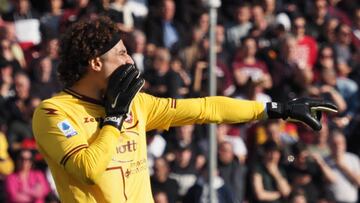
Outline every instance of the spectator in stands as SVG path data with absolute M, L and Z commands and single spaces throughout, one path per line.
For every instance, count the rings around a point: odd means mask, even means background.
M 258 4 L 254 3 L 252 7 L 252 16 L 253 26 L 250 31 L 249 36 L 256 38 L 259 50 L 258 56 L 261 57 L 262 51 L 270 49 L 270 50 L 274 48 L 278 42 L 278 36 L 285 32 L 285 31 L 290 29 L 291 23 L 289 17 L 285 13 L 281 13 L 277 15 L 279 17 L 275 17 L 280 20 L 270 22 L 266 17 L 264 8 L 262 4 Z
M 326 164 L 331 168 L 332 174 L 327 175 L 326 177 L 330 182 L 330 188 L 334 195 L 336 202 L 357 202 L 359 198 L 358 197 L 358 189 L 360 185 L 360 161 L 359 157 L 353 154 L 346 151 L 346 140 L 344 135 L 341 131 L 337 130 L 332 130 L 330 136 L 329 141 L 330 139 L 331 156 L 325 158 Z
M 165 139 L 162 136 L 160 131 L 156 130 L 151 130 L 146 133 L 147 147 L 147 159 L 149 170 L 150 175 L 154 174 L 153 173 L 153 168 L 155 160 L 163 155 L 167 144 Z
M 288 124 L 282 121 L 276 120 L 271 120 L 269 121 L 265 121 L 264 124 L 264 130 L 266 138 L 265 137 L 265 142 L 270 141 L 272 141 L 276 143 L 281 149 L 281 153 L 283 156 L 281 162 L 281 163 L 285 163 L 286 162 L 288 157 L 291 153 L 291 145 L 297 142 L 299 138 L 298 138 L 296 130 L 295 132 L 287 131 L 287 126 L 292 127 L 291 124 Z
M 299 189 L 296 188 L 294 191 L 293 190 L 289 197 L 289 203 L 308 203 L 307 199 L 306 201 L 305 192 L 303 190 Z
M 162 191 L 155 191 L 153 192 L 154 202 L 157 203 L 169 203 L 169 201 L 166 193 Z
M 345 101 L 343 96 L 341 95 L 337 89 L 337 74 L 335 69 L 333 68 L 322 68 L 321 72 L 320 73 L 320 82 L 316 84 L 316 83 L 310 88 L 308 88 L 309 94 L 313 96 L 320 96 L 329 100 L 333 101 L 339 108 L 339 112 L 345 112 L 347 108 L 347 106 L 346 101 Z
M 338 61 L 336 60 L 335 51 L 329 44 L 323 46 L 320 50 L 318 63 L 316 68 L 320 71 L 318 78 L 324 87 L 326 85 L 331 87 L 342 96 L 346 103 L 346 109 L 340 102 L 337 98 L 337 104 L 340 108 L 340 112 L 345 111 L 344 115 L 349 116 L 348 119 L 352 119 L 351 118 L 358 107 L 357 99 L 358 95 L 358 86 L 355 81 L 354 81 L 348 77 L 351 69 L 347 63 L 342 60 Z M 333 99 L 334 101 L 336 96 L 332 94 Z M 322 90 L 319 90 L 324 92 L 325 88 Z M 310 89 L 311 92 L 314 89 Z
M 138 69 L 143 73 L 145 72 L 145 68 L 151 66 L 149 63 L 150 63 L 147 58 L 145 51 L 146 45 L 146 37 L 144 33 L 140 30 L 134 30 L 131 34 L 133 42 L 132 44 L 133 46 L 131 47 L 132 51 L 131 56 L 133 59 Z
M 6 182 L 7 200 L 11 203 L 25 203 L 29 202 L 40 203 L 45 203 L 45 198 L 49 192 L 49 187 L 44 174 L 40 171 L 32 169 L 33 165 L 33 153 L 29 150 L 20 150 L 16 159 L 16 171 L 12 174 L 7 177 Z
M 249 37 L 245 37 L 242 41 L 242 45 L 234 61 L 233 60 L 232 68 L 234 72 L 234 76 L 237 84 L 240 88 L 245 85 L 250 78 L 253 82 L 259 81 L 263 81 L 263 88 L 267 89 L 271 88 L 272 84 L 272 80 L 267 67 L 265 63 L 260 60 L 256 59 L 257 49 L 257 43 L 255 38 Z
M 314 203 L 321 199 L 327 194 L 326 187 L 323 186 L 326 185 L 322 169 L 328 170 L 327 167 L 320 168 L 322 165 L 314 161 L 309 153 L 305 144 L 301 142 L 297 142 L 292 148 L 292 152 L 294 157 L 294 161 L 291 161 L 288 167 L 287 166 L 287 171 L 289 182 L 293 188 L 301 189 L 305 192 L 304 194 L 308 203 Z
M 158 48 L 155 53 L 155 55 L 152 68 L 147 69 L 144 76 L 149 86 L 145 87 L 149 93 L 150 92 L 154 95 L 161 97 L 165 97 L 178 98 L 179 96 L 178 89 L 180 85 L 180 78 L 178 74 L 172 70 L 170 66 L 171 56 L 169 50 L 165 48 Z
M 36 59 L 38 59 L 45 56 L 50 58 L 52 66 L 52 71 L 51 76 L 55 83 L 57 83 L 58 88 L 62 88 L 57 76 L 57 68 L 59 64 L 59 38 L 56 36 L 52 36 L 43 40 L 41 47 L 41 50 L 39 54 L 39 58 Z
M 151 177 L 151 182 L 152 190 L 155 191 L 163 191 L 166 195 L 169 202 L 170 203 L 176 203 L 177 200 L 179 195 L 179 186 L 177 181 L 169 177 L 170 169 L 168 163 L 164 158 L 161 157 L 154 160 L 154 173 Z M 155 200 L 155 196 L 154 194 L 154 198 Z
M 281 150 L 277 144 L 273 141 L 267 141 L 262 147 L 263 150 L 261 154 L 261 158 L 260 162 L 255 165 L 252 171 L 251 178 L 251 182 L 252 190 L 254 195 L 253 200 L 254 203 L 261 202 L 283 202 L 289 195 L 291 191 L 291 188 L 286 178 L 286 174 L 284 168 L 280 164 Z
M 49 98 L 55 93 L 60 90 L 59 85 L 55 79 L 53 77 L 53 66 L 50 57 L 45 56 L 39 58 L 37 63 L 35 67 L 33 67 L 33 75 L 34 79 L 33 80 L 31 86 L 32 95 L 41 99 L 45 99 Z M 42 88 L 46 86 L 48 88 Z
M 148 23 L 147 31 L 146 29 L 147 36 L 149 43 L 155 44 L 156 46 L 163 47 L 167 48 L 174 51 L 178 50 L 183 44 L 185 37 L 185 31 L 182 24 L 174 19 L 175 13 L 176 8 L 174 0 L 162 0 L 160 7 L 161 17 L 153 19 Z
M 4 116 L 7 122 L 10 148 L 11 150 L 15 150 L 19 149 L 21 141 L 27 138 L 32 138 L 31 123 L 32 114 L 35 107 L 33 104 L 34 99 L 30 93 L 30 80 L 28 76 L 23 72 L 18 72 L 14 77 L 15 97 L 8 99 L 4 105 L 2 112 L 2 116 Z
M 180 57 L 184 62 L 185 69 L 190 72 L 192 72 L 195 68 L 195 64 L 199 59 L 203 57 L 202 48 L 202 44 L 204 37 L 204 35 L 200 29 L 201 28 L 194 27 L 191 31 L 191 43 L 187 46 L 180 50 L 179 55 Z
M 15 28 L 14 24 L 10 22 L 6 22 L 3 26 L 0 27 L 0 39 L 8 40 L 10 43 L 10 48 L 11 54 L 9 54 L 1 53 L 2 57 L 4 57 L 7 61 L 9 56 L 10 56 L 9 61 L 13 61 L 13 59 L 16 59 L 16 61 L 20 66 L 22 68 L 26 68 L 26 62 L 23 50 L 22 49 L 19 44 L 15 34 Z
M 207 12 L 202 12 L 200 15 L 198 20 L 195 26 L 193 26 L 195 27 L 193 28 L 198 30 L 200 34 L 199 35 L 201 38 L 205 36 L 207 34 L 208 34 L 209 29 L 210 21 L 209 13 Z
M 225 35 L 224 31 L 224 25 L 218 24 L 215 30 L 215 41 L 216 63 L 217 91 L 217 95 L 230 95 L 232 91 L 233 87 L 233 79 L 228 65 L 230 56 L 228 51 L 224 46 Z M 206 70 L 208 67 L 208 63 L 209 45 L 209 36 L 207 36 L 201 41 L 200 48 L 201 54 L 199 54 L 193 70 L 194 71 L 193 88 L 193 92 L 194 96 L 203 96 L 207 95 L 208 87 L 208 75 L 206 74 Z
M 332 17 L 331 19 L 331 17 L 326 21 L 325 26 L 322 32 L 320 37 L 319 38 L 319 42 L 322 43 L 328 43 L 332 44 L 336 42 L 336 34 L 335 32 L 336 26 L 337 28 L 340 22 L 339 19 Z
M 306 34 L 306 21 L 305 17 L 301 16 L 295 16 L 292 23 L 293 27 L 293 33 L 296 39 L 297 43 L 297 47 L 295 51 L 295 55 L 297 64 L 301 69 L 309 68 L 312 69 L 317 59 L 317 54 L 318 50 L 316 41 L 313 37 Z
M 3 107 L 6 101 L 6 100 L 12 97 L 14 97 L 15 93 L 14 89 L 13 88 L 13 69 L 10 63 L 8 62 L 4 62 L 0 63 L 0 74 L 1 80 L 0 78 L 1 83 L 0 96 L 1 94 L 0 105 Z
M 269 22 L 268 19 L 266 19 L 264 7 L 260 4 L 254 4 L 251 9 L 252 15 L 253 26 L 261 33 L 265 33 L 269 27 L 269 23 L 275 23 L 275 21 L 273 21 Z
M 338 61 L 343 61 L 347 63 L 351 61 L 352 57 L 352 50 L 351 46 L 352 40 L 352 36 L 351 27 L 345 24 L 340 24 L 336 27 L 335 32 L 336 36 L 335 49 L 336 56 Z
M 349 18 L 345 12 L 341 7 L 340 9 L 340 2 L 336 0 L 329 0 L 328 3 L 329 3 L 328 10 L 328 14 L 332 17 L 339 19 L 340 23 L 346 23 L 344 24 L 350 25 L 351 23 Z
M 358 86 L 356 82 L 347 77 L 340 76 L 336 70 L 335 63 L 334 59 L 332 58 L 332 54 L 325 52 L 327 49 L 324 48 L 324 50 L 321 54 L 320 59 L 320 64 L 321 70 L 319 80 L 320 78 L 320 82 L 316 84 L 316 82 L 314 87 L 309 89 L 309 92 L 313 95 L 322 95 L 322 97 L 329 99 L 336 103 L 339 108 L 339 112 L 341 112 L 340 117 L 334 119 L 334 121 L 338 127 L 342 128 L 346 128 L 350 122 L 356 111 L 359 105 L 357 101 L 358 101 Z M 337 65 L 340 66 L 340 64 Z
M 197 178 L 198 172 L 196 168 L 195 163 L 192 159 L 192 156 L 193 152 L 190 146 L 180 146 L 176 149 L 175 154 L 175 159 L 174 161 L 170 163 L 170 176 L 168 177 L 175 179 L 177 182 L 179 186 L 179 191 L 178 189 L 179 196 L 179 200 L 181 200 L 185 196 L 191 186 L 192 187 L 195 183 Z
M 71 6 L 66 7 L 63 11 L 63 13 L 60 24 L 60 31 L 64 33 L 65 29 L 73 23 L 81 19 L 96 18 L 100 10 L 102 9 L 98 8 L 94 1 L 86 0 L 80 0 L 72 2 Z
M 54 68 L 55 67 L 58 65 L 59 55 L 59 38 L 55 35 L 53 35 L 45 39 L 45 41 L 43 41 L 41 55 L 48 56 L 49 56 L 52 62 Z M 52 72 L 57 72 L 55 71 L 54 71 Z
M 228 142 L 232 145 L 232 149 L 234 154 L 241 164 L 245 164 L 245 163 L 247 156 L 247 148 L 243 139 L 243 138 L 238 135 L 230 135 L 231 126 L 228 124 L 218 124 L 216 133 L 217 137 L 217 142 L 220 143 L 224 142 Z M 238 126 L 234 126 L 235 128 Z
M 329 127 L 327 122 L 323 122 L 323 126 L 321 130 L 319 132 L 315 133 L 315 136 L 314 143 L 308 146 L 308 151 L 309 149 L 310 154 L 317 154 L 323 158 L 328 157 L 330 154 L 330 147 L 328 142 L 329 136 Z
M 278 101 L 285 101 L 305 94 L 308 87 L 311 83 L 313 79 L 313 75 L 310 68 L 303 68 L 299 65 L 297 55 L 297 41 L 292 35 L 288 35 L 281 39 L 279 57 L 272 61 L 269 67 L 271 67 L 270 72 L 273 83 L 273 88 L 270 89 L 269 93 L 272 99 Z
M 184 125 L 186 126 L 181 126 L 176 128 L 175 131 L 176 131 L 174 140 L 169 140 L 166 150 L 166 159 L 171 162 L 175 160 L 176 158 L 176 152 L 178 148 L 190 148 L 192 153 L 191 160 L 191 161 L 195 163 L 196 170 L 197 169 L 201 169 L 205 162 L 205 156 L 202 150 L 197 142 L 195 142 L 195 138 L 194 131 L 195 126 L 193 125 Z
M 10 12 L 3 16 L 4 20 L 9 21 L 14 21 L 24 19 L 30 19 L 32 18 L 39 19 L 39 13 L 35 10 L 32 8 L 31 3 L 29 0 L 16 0 L 12 2 L 13 4 L 13 10 L 10 11 Z
M 13 45 L 10 40 L 6 39 L 8 38 L 4 38 L 0 40 L 0 62 L 3 63 L 8 63 L 12 68 L 14 73 L 19 71 L 22 69 L 22 65 L 19 63 L 23 63 L 25 61 L 19 61 L 15 56 L 13 49 L 14 49 L 16 45 L 13 46 Z
M 190 203 L 206 203 L 210 202 L 210 191 L 211 193 L 209 186 L 209 176 L 208 167 L 205 165 L 206 166 L 201 169 L 201 173 L 196 182 L 188 191 L 186 195 L 183 200 L 183 202 Z M 238 202 L 234 200 L 233 195 L 227 185 L 225 184 L 223 179 L 218 175 L 217 170 L 214 176 L 214 187 L 216 192 L 215 197 L 215 201 L 219 203 L 233 203 Z
M 61 0 L 50 0 L 50 11 L 49 11 L 41 16 L 40 20 L 42 28 L 42 31 L 45 37 L 46 38 L 50 36 L 51 35 L 56 34 L 60 32 L 60 27 L 61 19 L 63 15 L 63 9 L 62 11 L 63 1 Z
M 238 47 L 240 47 L 241 41 L 241 39 L 248 35 L 249 32 L 253 25 L 252 24 L 250 20 L 251 18 L 251 9 L 250 4 L 246 3 L 238 3 L 234 9 L 233 12 L 234 10 L 233 22 L 229 23 L 226 27 L 226 46 L 232 54 L 236 49 Z
M 40 15 L 36 10 L 32 8 L 31 2 L 28 0 L 15 0 L 13 10 L 12 10 L 4 16 L 4 20 L 14 23 L 15 27 L 15 34 L 19 42 L 21 47 L 26 53 L 29 49 L 35 45 L 39 44 L 41 42 L 40 23 L 39 18 L 40 20 Z
M 192 81 L 191 76 L 185 69 L 183 63 L 180 58 L 174 57 L 172 57 L 170 65 L 172 70 L 176 73 L 177 73 L 180 79 L 180 86 L 178 90 L 179 97 L 182 98 L 186 97 L 190 92 L 191 86 Z
M 121 31 L 130 33 L 129 32 L 133 31 L 134 27 L 134 19 L 133 14 L 130 8 L 129 6 L 128 8 L 127 1 L 125 0 L 114 0 L 110 5 L 109 9 L 107 12 L 109 13 L 109 17 L 115 22 L 117 23 L 117 25 Z
M 353 23 L 352 30 L 353 40 L 354 44 L 358 51 L 360 48 L 360 8 L 356 8 L 356 9 L 353 16 Z
M 322 32 L 325 27 L 326 22 L 328 19 L 329 18 L 328 13 L 328 4 L 326 0 L 315 0 L 313 4 L 313 8 L 312 9 L 311 14 L 308 19 L 307 28 L 308 33 L 312 36 L 317 40 L 319 40 L 320 37 Z
M 234 202 L 239 203 L 243 202 L 244 198 L 245 190 L 245 175 L 247 171 L 246 166 L 241 163 L 240 162 L 234 153 L 233 147 L 230 142 L 225 141 L 219 142 L 218 147 L 218 166 L 219 176 L 224 180 L 224 184 L 228 187 L 231 193 Z

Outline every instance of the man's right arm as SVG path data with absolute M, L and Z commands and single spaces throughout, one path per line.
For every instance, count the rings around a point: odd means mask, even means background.
M 108 165 L 114 152 L 116 143 L 118 143 L 118 139 L 120 134 L 118 129 L 109 125 L 102 128 L 94 141 L 88 144 L 87 137 L 84 131 L 78 126 L 76 121 L 69 117 L 55 105 L 47 102 L 40 105 L 34 113 L 33 122 L 33 130 L 36 141 L 40 149 L 47 157 L 61 166 L 67 173 L 84 183 L 93 184 L 97 182 L 97 181 Z

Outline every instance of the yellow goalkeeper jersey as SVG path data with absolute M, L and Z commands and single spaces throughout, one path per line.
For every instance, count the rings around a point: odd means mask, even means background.
M 40 152 L 44 157 L 53 175 L 60 198 L 62 203 L 84 202 L 89 203 L 93 202 L 130 203 L 149 203 L 153 202 L 148 168 L 147 164 L 146 131 L 154 129 L 167 129 L 172 126 L 176 126 L 195 123 L 223 122 L 232 123 L 244 122 L 264 118 L 264 104 L 257 102 L 231 99 L 224 97 L 212 97 L 193 99 L 173 99 L 157 98 L 144 93 L 138 93 L 135 97 L 129 114 L 123 125 L 121 132 L 111 126 L 101 127 L 101 123 L 105 115 L 104 108 L 101 102 L 81 95 L 67 89 L 48 100 L 44 100 L 37 108 L 33 117 L 33 131 Z

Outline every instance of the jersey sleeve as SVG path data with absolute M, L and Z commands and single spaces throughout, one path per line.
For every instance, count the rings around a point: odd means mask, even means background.
M 252 121 L 266 118 L 265 107 L 263 103 L 255 101 L 234 99 L 232 98 L 221 96 L 212 96 L 214 97 L 209 97 L 189 99 L 180 99 L 176 100 L 176 112 L 173 120 L 171 125 L 176 126 L 189 124 L 196 123 L 200 124 L 207 123 L 239 123 Z
M 171 98 L 160 98 L 144 93 L 139 93 L 137 98 L 137 102 L 138 102 L 142 109 L 141 110 L 143 114 L 146 121 L 146 130 L 148 131 L 154 129 L 163 129 L 167 130 L 170 126 L 172 120 L 175 115 L 176 105 L 176 100 Z
M 14 168 L 14 164 L 11 158 L 8 153 L 8 143 L 6 138 L 4 134 L 2 133 L 0 133 L 0 174 L 7 175 L 11 174 L 12 173 Z
M 266 117 L 265 106 L 262 102 L 235 99 L 227 97 L 219 96 L 201 98 L 183 99 L 159 98 L 142 93 L 140 100 L 144 108 L 143 111 L 145 112 L 147 120 L 147 130 L 154 129 L 167 129 L 172 126 L 177 126 L 198 123 L 196 124 L 211 123 L 238 123 L 252 121 L 262 119 Z
M 96 139 L 89 145 L 84 132 L 75 120 L 74 120 L 56 105 L 49 102 L 43 102 L 36 110 L 33 117 L 33 130 L 36 142 L 40 150 L 47 157 L 64 168 L 67 172 L 81 181 L 92 184 L 96 182 L 97 178 L 104 172 L 110 160 L 118 138 L 120 134 L 117 129 L 111 126 L 107 126 L 101 129 Z

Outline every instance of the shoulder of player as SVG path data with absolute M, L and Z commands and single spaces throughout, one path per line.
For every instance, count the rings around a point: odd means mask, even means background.
M 41 101 L 41 103 L 36 107 L 34 116 L 35 115 L 38 113 L 42 112 L 48 115 L 56 115 L 62 112 L 61 103 L 63 102 L 64 98 L 60 95 L 58 94 L 48 99 Z
M 138 102 L 142 103 L 140 102 L 145 102 L 154 97 L 154 96 L 151 95 L 143 92 L 139 92 L 134 98 L 134 102 Z

